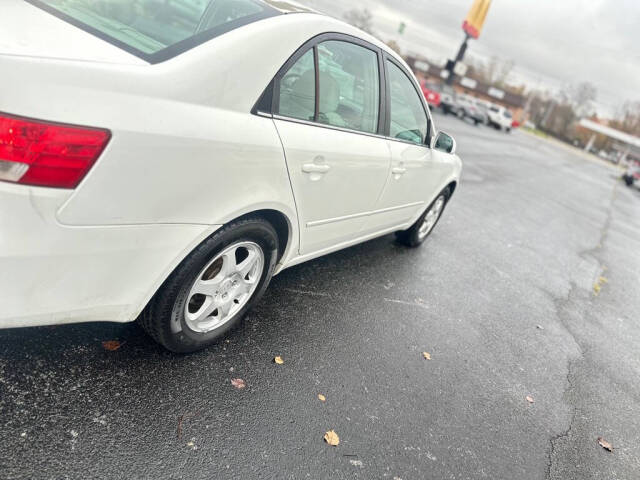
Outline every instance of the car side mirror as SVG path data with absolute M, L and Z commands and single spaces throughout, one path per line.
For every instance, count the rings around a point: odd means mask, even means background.
M 440 131 L 436 136 L 433 142 L 433 148 L 440 151 L 451 154 L 455 154 L 456 150 L 456 144 L 455 140 L 451 136 L 444 132 Z

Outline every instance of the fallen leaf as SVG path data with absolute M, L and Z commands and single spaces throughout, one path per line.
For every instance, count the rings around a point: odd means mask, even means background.
M 534 402 L 534 400 L 532 396 L 528 395 L 526 397 L 527 402 L 531 403 L 532 405 Z
M 339 445 L 340 440 L 337 434 L 334 430 L 329 430 L 331 431 L 326 432 L 324 436 L 324 439 L 326 443 L 332 446 L 336 446 Z
M 599 293 L 601 289 L 601 285 L 597 283 L 593 285 L 594 294 L 597 296 Z
M 422 354 L 424 358 L 424 359 L 429 360 L 431 360 L 431 356 L 430 353 L 426 352 L 423 352 Z
M 541 325 L 537 325 L 537 329 L 544 330 L 544 327 Z
M 598 437 L 598 443 L 601 447 L 610 452 L 614 451 L 613 450 L 613 446 L 608 442 L 601 437 Z
M 237 389 L 244 389 L 246 386 L 246 384 L 244 380 L 239 378 L 234 378 L 236 379 L 231 379 L 231 385 Z
M 103 341 L 102 344 L 103 348 L 108 351 L 115 351 L 119 349 L 122 345 L 122 343 L 116 340 L 111 340 L 107 341 Z
M 598 280 L 601 285 L 604 284 L 608 283 L 609 281 L 606 277 L 602 276 L 598 278 L 600 279 Z
M 318 394 L 318 398 L 321 402 L 325 402 L 326 401 L 326 397 L 322 394 Z
M 274 362 L 279 365 L 281 365 L 285 362 L 284 361 L 281 356 L 277 356 L 274 358 Z

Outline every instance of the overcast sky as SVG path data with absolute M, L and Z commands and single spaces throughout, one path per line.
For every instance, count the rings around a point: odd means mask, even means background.
M 587 80 L 597 86 L 599 110 L 610 114 L 626 100 L 640 100 L 640 0 L 493 0 L 484 28 L 479 39 L 470 41 L 469 54 L 483 60 L 493 55 L 515 61 L 516 67 L 510 80 L 514 83 L 538 84 L 557 89 Z M 393 39 L 399 42 L 404 52 L 421 53 L 428 58 L 439 62 L 454 56 L 463 38 L 461 26 L 472 0 L 320 0 L 300 0 L 300 2 L 340 18 L 347 10 L 367 8 L 372 12 L 375 33 L 383 40 Z M 403 37 L 396 33 L 399 22 L 406 22 L 407 28 Z

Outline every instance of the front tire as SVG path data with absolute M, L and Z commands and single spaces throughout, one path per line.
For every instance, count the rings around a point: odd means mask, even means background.
M 409 229 L 402 231 L 396 233 L 396 237 L 399 242 L 407 247 L 414 248 L 419 246 L 424 242 L 434 229 L 440 218 L 450 197 L 451 193 L 448 187 L 441 192 L 420 217 Z
M 255 217 L 231 223 L 212 235 L 189 254 L 163 284 L 141 315 L 139 322 L 152 338 L 169 350 L 178 353 L 188 353 L 200 350 L 212 344 L 221 336 L 236 326 L 261 297 L 270 282 L 278 257 L 278 244 L 277 233 L 268 221 Z

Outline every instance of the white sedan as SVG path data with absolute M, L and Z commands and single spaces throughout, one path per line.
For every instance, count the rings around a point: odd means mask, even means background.
M 0 328 L 92 321 L 140 322 L 153 338 L 172 351 L 188 352 L 203 348 L 240 321 L 264 292 L 272 276 L 288 267 L 391 232 L 410 248 L 422 244 L 436 224 L 459 181 L 461 166 L 452 137 L 437 131 L 416 79 L 402 59 L 380 41 L 344 23 L 283 1 L 237 0 L 150 0 L 97 2 L 88 0 L 2 0 L 0 35 Z

